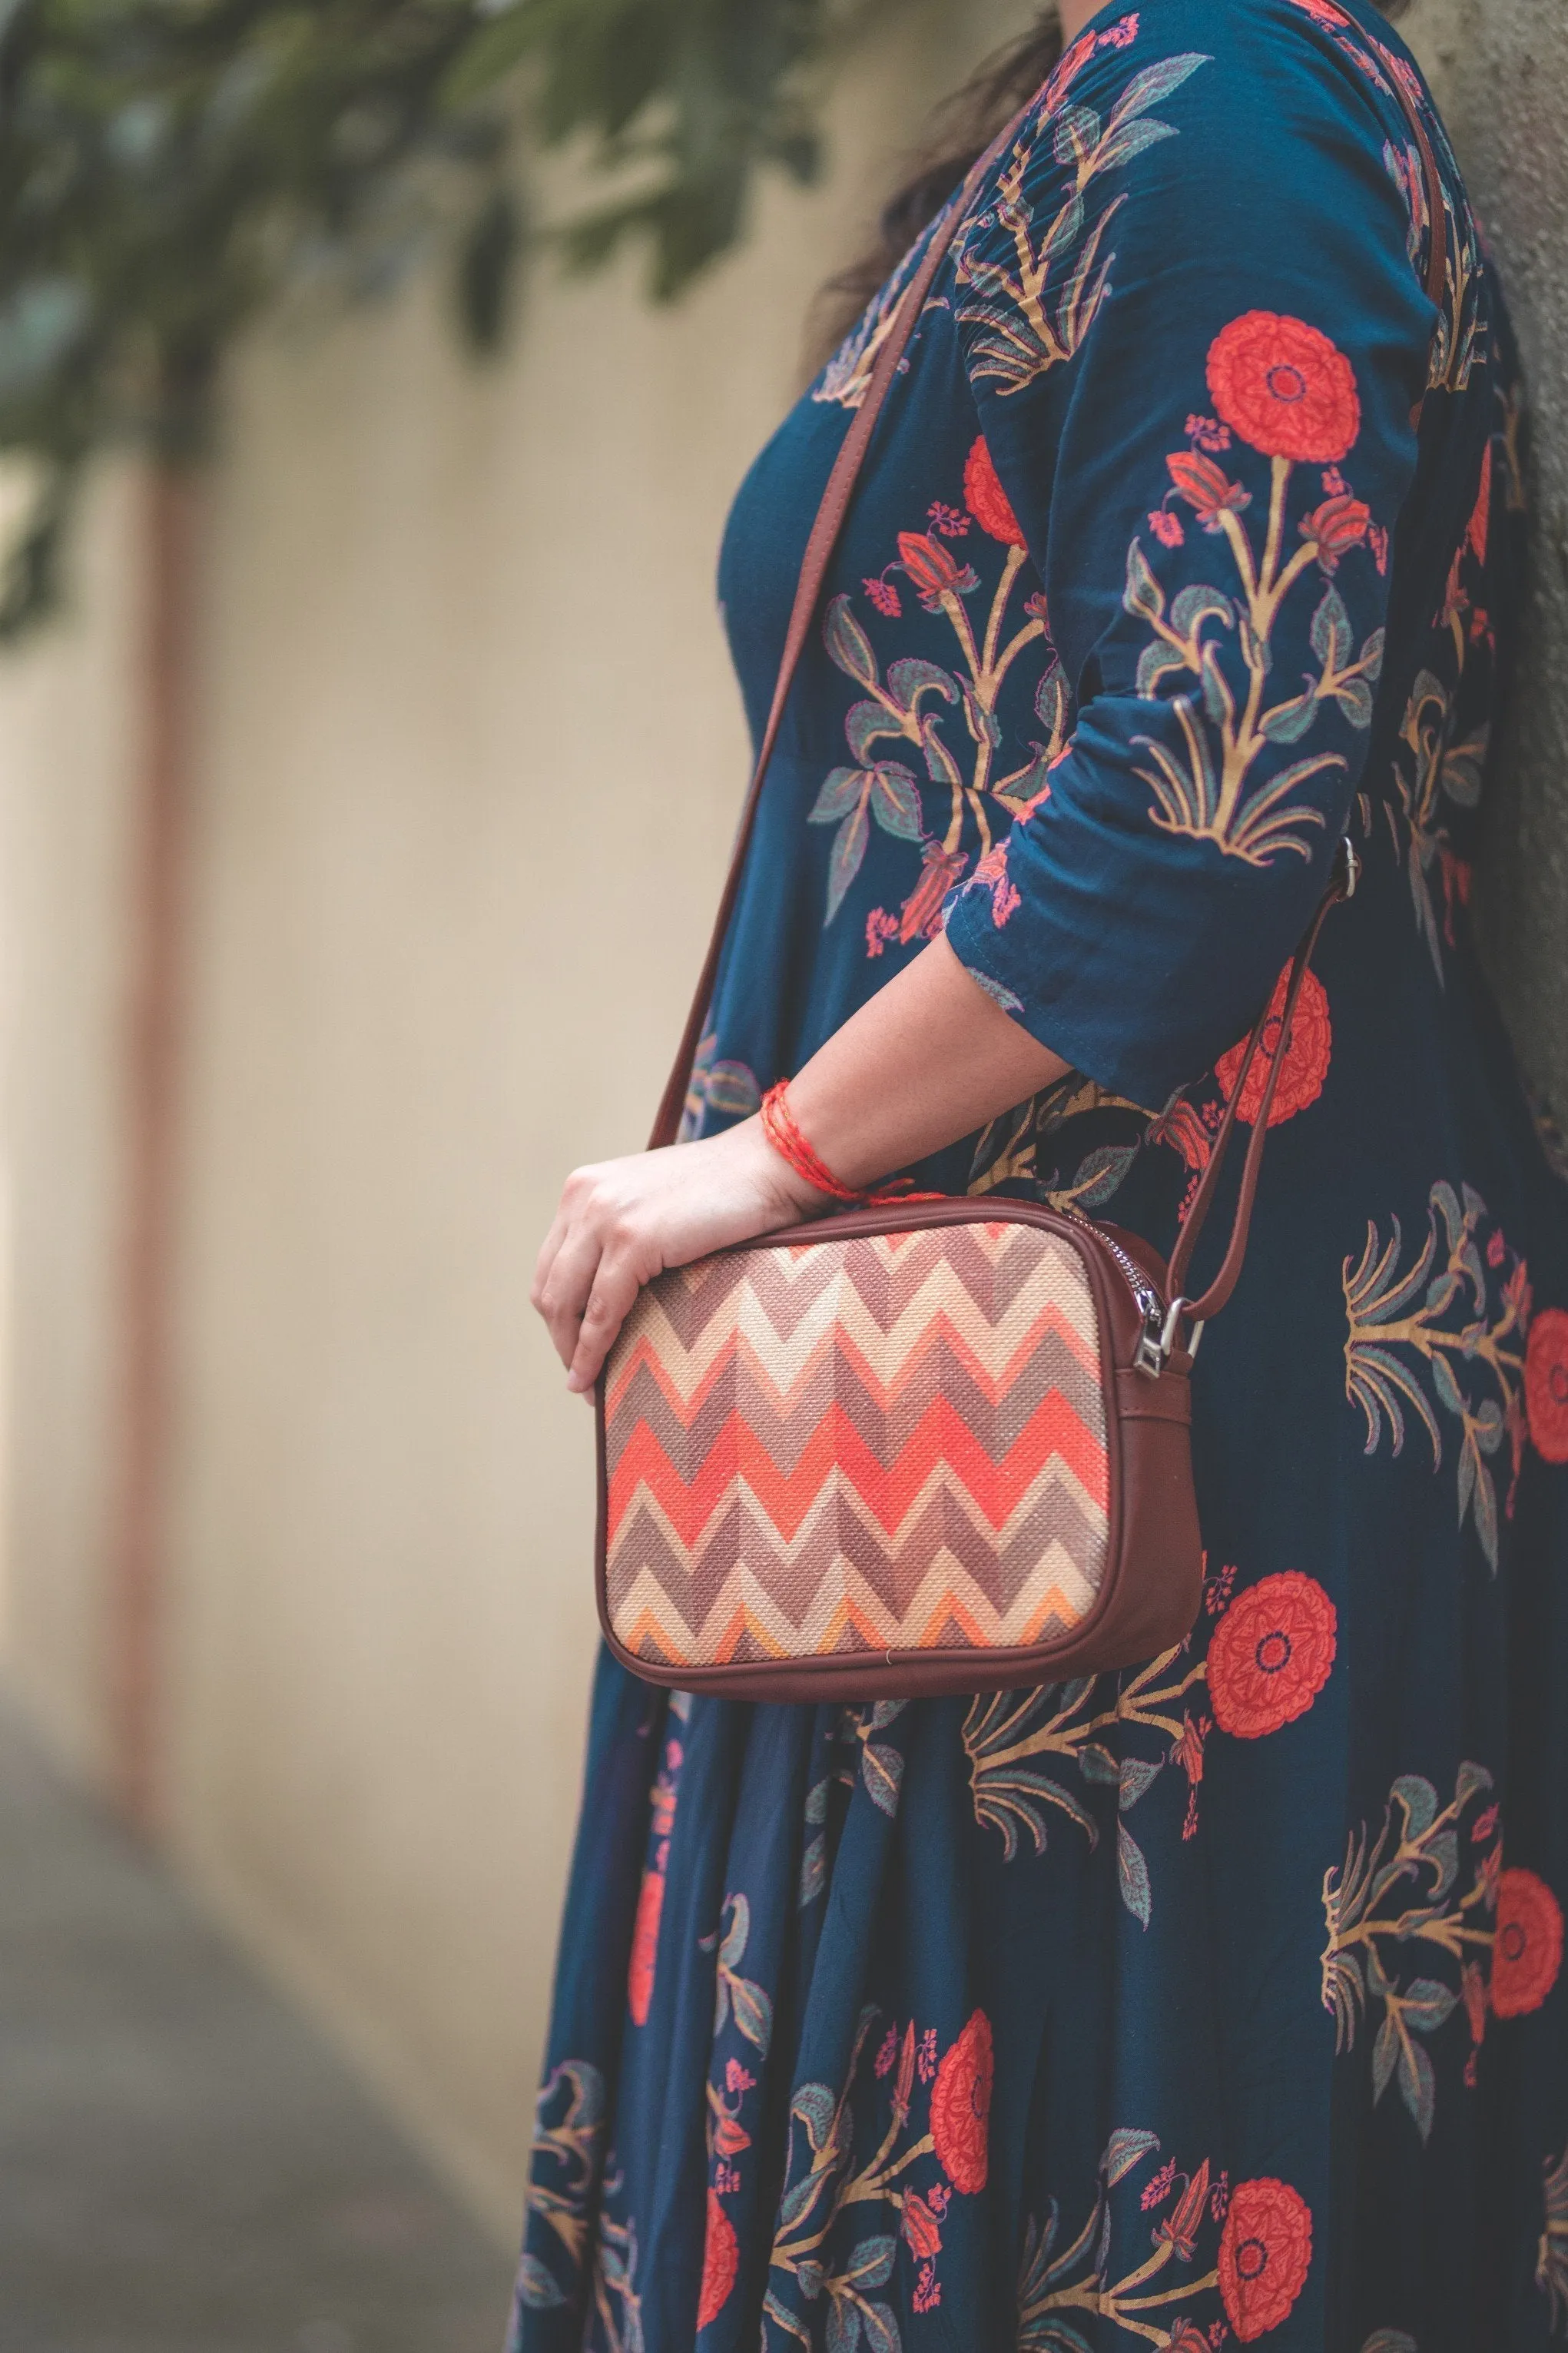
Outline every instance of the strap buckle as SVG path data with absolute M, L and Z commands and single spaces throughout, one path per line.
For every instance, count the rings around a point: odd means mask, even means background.
M 1181 1295 L 1171 1302 L 1162 1324 L 1151 1319 L 1141 1336 L 1133 1358 L 1134 1368 L 1148 1378 L 1162 1377 L 1177 1345 L 1181 1319 L 1190 1311 L 1192 1302 Z M 1200 1323 L 1194 1324 L 1186 1351 L 1189 1356 L 1195 1356 L 1205 1326 Z

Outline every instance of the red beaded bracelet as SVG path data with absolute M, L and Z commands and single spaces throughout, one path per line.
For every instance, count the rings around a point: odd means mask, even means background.
M 909 1178 L 897 1179 L 891 1187 L 858 1190 L 843 1185 L 821 1159 L 800 1129 L 787 1103 L 788 1081 L 779 1081 L 764 1094 L 760 1108 L 761 1124 L 769 1144 L 788 1165 L 814 1188 L 837 1201 L 851 1206 L 872 1206 L 894 1203 L 932 1201 L 945 1198 L 939 1194 L 912 1192 Z

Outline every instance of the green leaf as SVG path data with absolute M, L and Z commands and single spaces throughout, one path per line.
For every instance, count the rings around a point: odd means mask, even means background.
M 1189 52 L 1153 63 L 1133 76 L 1111 111 L 1108 126 L 1116 128 L 1160 102 L 1183 85 L 1198 68 L 1213 61 L 1207 53 Z
M 844 820 L 837 836 L 830 856 L 825 927 L 833 921 L 863 861 L 869 833 L 869 822 L 864 797 Z
M 1189 637 L 1204 618 L 1217 617 L 1227 627 L 1235 627 L 1236 609 L 1229 596 L 1212 586 L 1194 583 L 1184 586 L 1172 600 L 1169 617 L 1172 629 L 1184 638 Z
M 1394 2012 L 1388 2012 L 1381 2021 L 1373 2045 L 1371 2068 L 1373 2101 L 1381 2100 L 1394 2074 L 1400 2049 L 1397 2021 Z
M 1164 596 L 1143 554 L 1140 542 L 1135 538 L 1130 545 L 1127 561 L 1127 575 L 1123 603 L 1126 609 L 1152 621 L 1163 618 L 1164 610 Z
M 896 1816 L 904 1763 L 903 1757 L 899 1750 L 882 1744 L 867 1742 L 862 1752 L 863 1780 L 868 1792 L 877 1808 L 889 1817 Z
M 742 1894 L 727 1897 L 725 1908 L 731 1913 L 731 1922 L 719 1947 L 720 1964 L 733 1969 L 744 1956 L 750 1930 L 750 1911 L 748 1899 Z
M 1118 1802 L 1120 1810 L 1124 1813 L 1132 1807 L 1159 1776 L 1163 1768 L 1163 1760 L 1127 1758 L 1122 1762 Z
M 520 2266 L 517 2284 L 519 2299 L 526 2308 L 532 2310 L 557 2308 L 566 2305 L 566 2296 L 544 2263 L 531 2253 L 523 2253 Z
M 1347 610 L 1338 591 L 1331 583 L 1326 587 L 1310 624 L 1310 639 L 1313 649 L 1325 667 L 1337 670 L 1349 667 L 1352 656 L 1352 636 Z
M 1114 2188 L 1147 2155 L 1156 2152 L 1160 2147 L 1159 2137 L 1152 2131 L 1129 2128 L 1116 2128 L 1112 2132 L 1100 2167 L 1109 2186 Z
M 917 843 L 923 838 L 924 825 L 919 791 L 912 773 L 900 763 L 882 763 L 872 773 L 871 810 L 879 828 L 893 836 Z
M 896 2255 L 898 2241 L 893 2235 L 878 2235 L 860 2242 L 854 2249 L 847 2270 L 840 2275 L 859 2291 L 883 2285 L 890 2275 Z
M 1415 2123 L 1423 2142 L 1429 2139 L 1435 2115 L 1436 2076 L 1432 2060 L 1424 2043 L 1408 2041 L 1401 2042 L 1399 2050 L 1399 2082 L 1402 2099 Z
M 770 2044 L 773 2027 L 773 2015 L 771 2000 L 765 1989 L 752 1980 L 737 1977 L 732 1979 L 731 1990 L 736 2025 L 740 2031 L 765 2057 Z
M 1458 2004 L 1458 1995 L 1436 1979 L 1420 1978 L 1412 1982 L 1401 1997 L 1401 2008 L 1407 2024 L 1415 2031 L 1428 2034 L 1436 2031 L 1447 2021 Z
M 901 2353 L 900 2335 L 893 2313 L 887 2305 L 879 2302 L 867 2305 L 861 2316 L 864 2337 L 869 2353 Z
M 1088 1743 L 1079 1752 L 1079 1765 L 1085 1779 L 1116 1786 L 1120 1784 L 1121 1767 L 1118 1760 L 1108 1749 L 1099 1744 Z
M 1119 1821 L 1117 1852 L 1120 1890 L 1124 1903 L 1144 1929 L 1149 1926 L 1152 1911 L 1152 1894 L 1146 1862 L 1142 1851 L 1123 1822 Z
M 1310 728 L 1317 715 L 1318 701 L 1315 683 L 1309 681 L 1308 691 L 1300 697 L 1278 705 L 1264 714 L 1261 723 L 1261 733 L 1271 741 L 1289 743 L 1299 741 Z
M 1137 1156 L 1136 1145 L 1103 1145 L 1088 1154 L 1073 1174 L 1071 1187 L 1077 1207 L 1087 1212 L 1103 1208 L 1115 1193 Z
M 1101 135 L 1101 119 L 1093 109 L 1081 105 L 1068 105 L 1058 116 L 1053 135 L 1053 152 L 1055 159 L 1061 165 L 1075 166 L 1097 146 Z
M 849 597 L 842 593 L 830 600 L 824 621 L 824 638 L 827 653 L 838 668 L 865 686 L 875 687 L 879 682 L 878 662 L 868 639 L 851 609 Z
M 837 2103 L 830 2088 L 826 2084 L 809 2083 L 796 2090 L 791 2104 L 791 2114 L 805 2125 L 814 2151 L 819 2154 L 827 2147 L 837 2116 Z
M 1398 1777 L 1392 1785 L 1391 1797 L 1401 1806 L 1405 1817 L 1405 1839 L 1409 1842 L 1418 1841 L 1430 1828 L 1438 1811 L 1437 1796 L 1433 1784 L 1423 1776 L 1411 1774 Z
M 1096 171 L 1122 167 L 1149 146 L 1176 135 L 1175 126 L 1155 120 L 1148 120 L 1131 123 L 1108 133 L 1095 157 Z
M 821 1896 L 825 1889 L 826 1877 L 826 1835 L 819 1832 L 808 1843 L 803 1855 L 797 1901 L 798 1908 L 806 1908 Z

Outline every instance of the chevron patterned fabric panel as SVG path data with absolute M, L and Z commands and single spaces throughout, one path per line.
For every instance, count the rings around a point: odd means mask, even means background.
M 1083 1263 L 1064 1239 L 1029 1224 L 977 1222 L 729 1254 L 660 1276 L 641 1293 L 611 1356 L 605 1396 L 605 1577 L 610 1623 L 628 1653 L 667 1667 L 917 1650 L 1033 1645 L 1073 1628 L 1089 1609 L 1105 1572 L 1109 1465 L 1097 1317 Z

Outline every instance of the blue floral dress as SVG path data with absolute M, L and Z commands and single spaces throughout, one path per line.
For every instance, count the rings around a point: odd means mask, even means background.
M 1153 0 L 1091 20 L 963 220 L 881 419 L 766 793 L 691 1094 L 690 1133 L 742 1118 L 939 929 L 994 1001 L 1073 1066 L 1061 1083 L 914 1171 L 922 1186 L 1072 1202 L 1170 1243 L 1239 1076 L 1237 1042 L 1270 994 L 1348 833 L 1364 880 L 1328 926 L 1285 1058 L 1247 1272 L 1195 1366 L 1195 1456 L 1207 1564 L 1203 1612 L 1188 1642 L 1132 1672 L 999 1697 L 811 1709 L 665 1695 L 602 1662 L 531 2173 L 513 2345 L 530 2353 L 1202 2353 L 1235 2340 L 1310 2353 L 1525 2353 L 1568 2331 L 1568 1999 L 1560 1973 L 1568 1873 L 1568 1220 L 1560 1148 L 1529 1112 L 1472 947 L 1466 902 L 1489 738 L 1507 692 L 1522 526 L 1519 386 L 1500 295 L 1442 132 L 1405 49 L 1365 0 Z M 756 461 L 733 511 L 721 586 L 752 724 L 765 710 L 807 527 L 910 265 L 906 263 Z M 1398 81 L 1424 106 L 1446 180 L 1447 292 L 1436 309 L 1423 286 L 1433 227 Z

